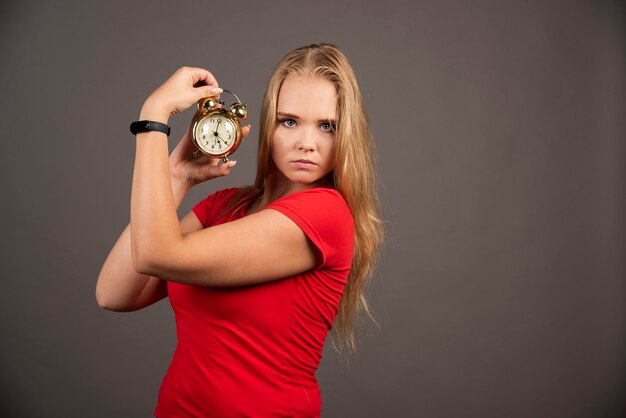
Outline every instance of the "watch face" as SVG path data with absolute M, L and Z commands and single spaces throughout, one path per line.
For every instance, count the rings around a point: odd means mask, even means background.
M 194 135 L 197 145 L 206 153 L 212 155 L 219 156 L 228 152 L 235 144 L 237 133 L 236 129 L 232 121 L 226 116 L 219 114 L 214 114 L 203 117 L 199 120 L 195 127 Z

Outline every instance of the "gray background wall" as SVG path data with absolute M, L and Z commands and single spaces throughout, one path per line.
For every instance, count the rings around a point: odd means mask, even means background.
M 167 301 L 130 315 L 100 311 L 94 299 L 95 280 L 105 256 L 127 221 L 134 146 L 127 124 L 136 118 L 144 98 L 180 65 L 204 66 L 251 105 L 253 135 L 258 134 L 258 112 L 265 83 L 274 64 L 290 49 L 313 42 L 333 42 L 344 48 L 360 78 L 377 144 L 384 213 L 391 233 L 370 293 L 373 310 L 381 329 L 364 320 L 359 333 L 360 350 L 347 367 L 327 349 L 318 374 L 323 394 L 323 417 L 625 417 L 625 199 L 624 2 L 612 1 L 267 1 L 210 2 L 206 1 L 48 1 L 0 2 L 2 237 L 0 412 L 6 417 L 149 417 L 176 341 L 173 318 Z M 212 190 L 253 181 L 256 145 L 251 141 L 237 153 L 238 165 L 230 177 L 197 187 L 186 200 L 183 211 Z M 174 139 L 183 134 L 191 112 L 173 118 Z

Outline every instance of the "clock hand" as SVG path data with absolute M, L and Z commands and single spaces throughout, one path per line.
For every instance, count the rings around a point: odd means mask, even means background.
M 221 124 L 221 119 L 218 119 L 218 122 L 216 126 L 215 131 L 212 131 L 213 135 L 216 136 L 217 136 L 219 128 L 220 122 Z
M 226 145 L 230 145 L 227 141 L 223 140 L 219 135 L 217 136 L 218 140 L 220 140 L 226 144 Z

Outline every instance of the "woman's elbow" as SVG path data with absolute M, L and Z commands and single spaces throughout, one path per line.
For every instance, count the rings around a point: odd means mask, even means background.
M 116 311 L 115 307 L 108 293 L 97 286 L 95 294 L 97 304 L 101 308 L 107 310 Z
M 165 255 L 159 255 L 154 248 L 143 248 L 133 244 L 131 254 L 132 264 L 135 271 L 140 274 L 150 276 L 158 276 L 160 269 L 160 265 L 159 261 L 164 259 Z
M 97 303 L 100 308 L 111 311 L 119 312 L 123 312 L 128 311 L 125 306 L 121 305 L 119 295 L 115 291 L 113 287 L 101 276 L 100 276 L 97 283 L 95 293 L 95 298 Z
M 149 276 L 153 276 L 158 277 L 159 273 L 159 269 L 158 265 L 152 258 L 138 257 L 133 257 L 133 266 L 135 270 L 138 274 Z
M 153 266 L 153 262 L 152 257 L 148 256 L 149 252 L 144 251 L 140 251 L 137 246 L 133 246 L 131 254 L 132 262 L 133 267 L 136 272 L 143 275 L 152 275 Z

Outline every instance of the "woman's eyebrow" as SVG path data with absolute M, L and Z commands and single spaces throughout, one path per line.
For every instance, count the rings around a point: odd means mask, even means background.
M 299 116 L 290 113 L 278 111 L 276 116 L 296 119 L 300 119 Z M 326 118 L 322 119 L 319 119 L 318 122 L 321 123 L 327 123 L 336 124 L 336 120 L 333 118 Z
M 282 117 L 286 117 L 296 119 L 300 118 L 298 116 L 290 113 L 282 112 L 278 111 L 277 114 L 278 116 Z

